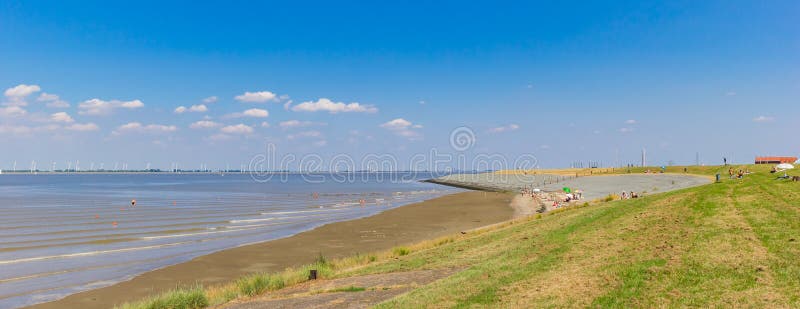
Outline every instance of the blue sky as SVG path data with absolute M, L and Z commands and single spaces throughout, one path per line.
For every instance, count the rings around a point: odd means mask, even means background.
M 178 161 L 184 168 L 240 166 L 273 142 L 280 154 L 318 154 L 325 159 L 343 153 L 359 158 L 367 154 L 394 154 L 402 161 L 434 148 L 441 152 L 470 156 L 498 153 L 508 156 L 534 155 L 541 167 L 564 167 L 575 161 L 602 161 L 606 165 L 638 162 L 641 149 L 646 147 L 651 164 L 692 164 L 698 151 L 704 163 L 719 163 L 723 156 L 747 163 L 756 155 L 798 155 L 800 76 L 800 4 L 795 1 L 670 1 L 665 3 L 636 1 L 518 2 L 403 2 L 273 3 L 235 2 L 214 5 L 191 2 L 68 3 L 61 1 L 1 1 L 0 6 L 0 90 L 4 90 L 0 112 L 0 169 L 10 169 L 14 161 L 26 169 L 34 159 L 42 166 L 80 161 L 82 168 L 126 162 L 130 168 L 167 167 Z M 450 147 L 450 132 L 463 125 L 474 132 L 475 144 L 459 152 Z

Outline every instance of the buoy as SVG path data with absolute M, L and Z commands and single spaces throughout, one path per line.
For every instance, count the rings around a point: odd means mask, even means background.
M 136 200 L 134 199 L 132 199 L 131 204 L 133 206 L 137 205 L 136 204 Z

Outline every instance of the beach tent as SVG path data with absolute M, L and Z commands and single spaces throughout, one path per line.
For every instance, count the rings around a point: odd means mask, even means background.
M 785 170 L 792 169 L 795 167 L 791 164 L 787 163 L 781 163 L 783 164 L 778 164 L 776 167 L 777 170 Z
M 572 190 L 568 187 L 564 187 L 562 188 L 565 193 L 570 193 L 571 191 Z

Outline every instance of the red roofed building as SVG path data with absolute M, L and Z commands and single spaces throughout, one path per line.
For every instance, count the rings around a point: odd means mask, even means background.
M 795 157 L 779 157 L 769 156 L 765 156 L 763 157 L 756 157 L 755 160 L 755 164 L 773 164 L 790 163 L 794 163 L 799 158 Z

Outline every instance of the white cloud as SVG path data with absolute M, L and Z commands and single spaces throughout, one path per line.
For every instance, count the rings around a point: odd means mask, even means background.
M 26 97 L 36 92 L 38 92 L 42 89 L 37 85 L 31 85 L 21 84 L 14 87 L 5 90 L 4 94 L 9 101 L 3 105 L 10 106 L 25 106 L 28 104 L 25 100 Z
M 756 117 L 752 120 L 755 122 L 770 122 L 774 121 L 774 118 L 769 116 L 765 116 L 761 115 L 761 116 Z
M 25 115 L 27 112 L 26 110 L 18 106 L 10 106 L 4 108 L 0 107 L 0 116 L 5 117 L 16 117 Z
M 57 113 L 51 114 L 50 121 L 55 122 L 71 123 L 75 121 L 74 120 L 68 113 L 64 112 L 59 112 Z
M 291 110 L 298 112 L 309 112 L 326 111 L 332 114 L 343 112 L 375 113 L 379 110 L 371 105 L 365 105 L 355 102 L 346 104 L 342 102 L 334 102 L 326 98 L 320 98 L 317 102 L 311 101 L 301 103 L 292 107 Z
M 320 138 L 322 137 L 322 133 L 318 131 L 303 131 L 305 132 L 301 132 L 293 134 L 287 135 L 287 139 L 291 140 L 301 138 Z
M 289 121 L 284 121 L 279 123 L 280 127 L 285 129 L 302 127 L 317 126 L 322 126 L 327 125 L 327 123 L 315 122 L 308 121 L 292 120 L 287 120 Z
M 42 89 L 37 85 L 31 85 L 21 84 L 14 87 L 6 89 L 4 93 L 5 97 L 25 97 L 33 93 L 38 92 Z
M 637 122 L 636 120 L 630 119 L 628 120 L 627 121 L 626 119 L 625 124 L 636 124 Z
M 515 130 L 519 129 L 519 125 L 515 124 L 509 124 L 509 125 L 491 128 L 488 131 L 491 133 L 499 133 L 511 131 L 515 131 Z
M 416 125 L 409 121 L 402 118 L 398 118 L 382 124 L 379 126 L 390 131 L 399 136 L 409 138 L 407 139 L 414 140 L 418 139 L 422 136 L 416 131 L 413 130 L 423 126 L 420 125 Z
M 410 127 L 413 124 L 411 122 L 406 120 L 402 118 L 398 118 L 393 120 L 392 120 L 380 125 L 380 127 L 391 130 L 405 129 Z
M 268 91 L 260 91 L 258 92 L 246 92 L 242 94 L 235 97 L 235 100 L 242 102 L 258 103 L 262 103 L 270 101 L 279 101 L 278 97 L 275 93 Z
M 217 127 L 221 125 L 219 123 L 207 120 L 202 120 L 192 123 L 189 127 L 192 129 L 202 129 L 213 128 Z
M 540 149 L 544 150 L 548 150 L 551 149 L 551 146 L 550 146 L 546 144 L 542 144 L 544 145 L 540 145 Z
M 188 111 L 189 112 L 204 112 L 208 111 L 206 105 L 202 104 L 198 105 L 193 105 L 188 108 L 184 106 L 180 106 L 175 109 L 174 112 L 180 114 Z
M 290 100 L 286 101 L 283 105 L 284 110 L 289 110 L 291 105 L 293 102 L 293 100 Z
M 140 108 L 144 106 L 144 104 L 139 100 L 132 100 L 134 101 L 129 101 L 121 102 L 119 105 L 120 107 L 125 108 L 131 109 Z
M 232 125 L 221 128 L 221 132 L 231 134 L 251 134 L 255 131 L 254 130 L 253 128 L 247 125 L 243 124 L 240 124 L 236 125 Z
M 107 101 L 95 98 L 79 103 L 78 108 L 80 109 L 79 114 L 86 115 L 106 115 L 111 113 L 115 109 L 119 108 L 134 109 L 143 107 L 145 105 L 140 100 L 124 101 L 115 100 Z
M 212 104 L 217 102 L 218 101 L 218 97 L 216 96 L 209 96 L 211 97 L 204 98 L 202 101 L 203 103 L 208 104 Z
M 177 130 L 177 127 L 173 125 L 167 125 L 155 124 L 143 125 L 138 122 L 131 122 L 126 124 L 122 125 L 117 128 L 118 132 L 129 132 L 152 133 L 158 133 L 173 132 Z
M 259 125 L 264 128 L 269 128 L 271 125 L 269 123 L 265 121 L 266 122 L 263 122 Z
M 99 129 L 99 128 L 96 124 L 92 123 L 87 123 L 85 124 L 73 124 L 69 126 L 65 127 L 65 129 L 73 131 L 95 131 Z
M 627 127 L 622 127 L 624 128 L 620 128 L 618 131 L 622 133 L 629 133 L 633 131 L 633 128 Z
M 207 106 L 203 104 L 199 104 L 201 105 L 192 105 L 189 109 L 190 112 L 207 112 L 208 110 Z
M 327 145 L 327 141 L 325 140 L 318 140 L 320 141 L 316 141 L 312 143 L 313 145 L 318 147 L 322 147 L 326 145 Z
M 267 110 L 252 108 L 254 109 L 249 109 L 243 112 L 242 114 L 243 116 L 260 118 L 264 118 L 269 116 L 269 112 Z
M 47 107 L 56 108 L 66 108 L 71 107 L 69 103 L 60 99 L 58 95 L 42 92 L 36 100 L 40 102 L 47 102 L 46 105 Z
M 248 117 L 261 118 L 265 118 L 269 116 L 269 112 L 267 110 L 254 108 L 253 109 L 249 109 L 239 113 L 232 113 L 224 116 L 223 118 L 237 118 Z

